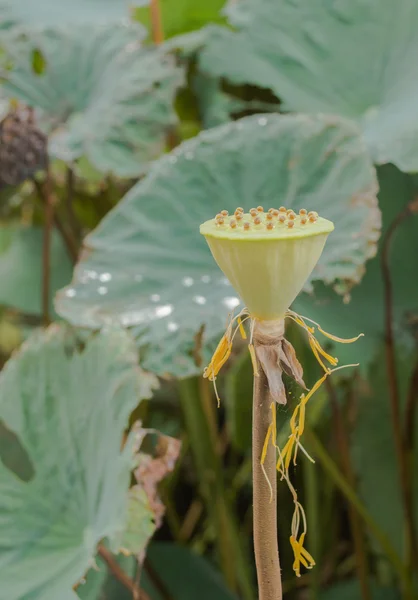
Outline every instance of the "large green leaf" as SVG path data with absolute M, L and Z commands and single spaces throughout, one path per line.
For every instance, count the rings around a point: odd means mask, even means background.
M 359 363 L 364 370 L 374 358 L 384 339 L 384 307 L 383 284 L 379 255 L 367 262 L 365 275 L 361 283 L 352 290 L 345 303 L 322 284 L 315 285 L 315 295 L 304 294 L 299 296 L 294 305 L 295 310 L 319 322 L 324 329 L 342 337 L 352 337 L 361 331 L 366 335 L 354 344 L 336 344 L 336 351 L 342 363 Z M 416 262 L 411 258 L 418 255 L 418 216 L 410 216 L 399 227 L 392 240 L 389 264 L 393 289 L 394 324 L 397 341 L 403 347 L 411 347 L 412 341 L 408 324 L 418 313 L 418 288 L 416 284 Z M 379 191 L 379 204 L 382 210 L 383 222 L 384 233 L 398 214 L 418 195 L 418 177 L 404 174 L 390 164 L 378 169 Z
M 0 229 L 0 279 L 1 283 L 0 290 L 0 304 L 16 308 L 26 313 L 38 315 L 42 313 L 41 303 L 42 291 L 42 245 L 43 233 L 41 228 L 19 226 L 3 225 Z M 51 300 L 57 290 L 70 281 L 72 268 L 71 263 L 59 234 L 54 232 L 52 238 L 50 270 L 51 268 Z
M 127 517 L 128 493 L 133 457 L 134 439 L 131 435 L 121 452 L 121 441 L 130 413 L 139 402 L 138 372 L 136 364 L 136 352 L 131 339 L 124 330 L 114 329 L 104 331 L 89 341 L 82 352 L 74 350 L 74 338 L 63 329 L 52 327 L 44 333 L 34 335 L 7 364 L 0 377 L 0 418 L 18 437 L 34 468 L 34 476 L 25 482 L 0 462 L 0 579 L 2 583 L 2 595 L 10 600 L 52 600 L 75 597 L 71 589 L 89 567 L 94 556 L 97 542 L 103 538 L 121 539 Z
M 31 28 L 35 26 L 52 25 L 60 25 L 64 22 L 76 26 L 88 23 L 94 24 L 120 21 L 128 18 L 131 10 L 136 6 L 144 5 L 144 0 L 74 0 L 70 2 L 58 2 L 54 0 L 18 0 L 0 0 L 0 21 L 2 25 L 21 25 L 26 28 Z
M 100 172 L 111 172 L 124 177 L 135 176 L 143 172 L 145 163 L 159 155 L 165 147 L 166 132 L 176 121 L 173 104 L 176 91 L 183 81 L 183 71 L 176 66 L 173 58 L 160 49 L 145 48 L 140 45 L 145 31 L 138 26 L 114 25 L 105 27 L 95 25 L 74 27 L 60 27 L 36 30 L 23 37 L 15 35 L 5 36 L 5 44 L 13 65 L 3 86 L 3 93 L 38 109 L 38 117 L 43 128 L 50 133 L 49 151 L 52 156 L 68 162 L 85 155 Z M 45 71 L 39 75 L 34 72 L 32 66 L 33 53 L 35 49 L 41 53 L 45 62 Z
M 73 323 L 84 327 L 97 328 L 110 319 L 117 319 L 125 326 L 135 326 L 140 345 L 147 348 L 144 359 L 148 369 L 183 376 L 197 370 L 189 356 L 198 328 L 205 323 L 205 340 L 210 339 L 224 329 L 227 314 L 241 302 L 216 265 L 198 228 L 199 224 L 226 207 L 233 210 L 238 204 L 248 208 L 259 204 L 314 208 L 335 222 L 337 230 L 330 238 L 313 278 L 331 283 L 336 281 L 344 290 L 360 279 L 365 261 L 372 253 L 378 236 L 380 214 L 376 206 L 376 184 L 374 170 L 355 127 L 347 122 L 325 117 L 257 115 L 204 132 L 154 163 L 148 175 L 137 184 L 86 240 L 86 250 L 75 272 L 72 285 L 60 293 L 57 300 L 57 311 Z
M 250 83 L 272 89 L 285 103 L 287 109 L 305 112 L 338 114 L 355 119 L 360 123 L 374 160 L 378 163 L 393 162 L 405 171 L 418 171 L 418 86 L 417 69 L 418 38 L 415 34 L 418 24 L 418 3 L 414 0 L 318 0 L 314 2 L 299 0 L 240 0 L 230 3 L 228 14 L 231 24 L 238 28 L 235 32 L 220 28 L 215 31 L 201 61 L 202 68 L 210 73 L 226 77 L 234 83 Z

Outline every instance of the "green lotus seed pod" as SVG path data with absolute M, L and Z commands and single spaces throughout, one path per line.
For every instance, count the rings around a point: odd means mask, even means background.
M 327 237 L 334 227 L 332 222 L 317 215 L 302 209 L 298 215 L 291 211 L 269 209 L 268 213 L 261 212 L 259 207 L 256 214 L 240 213 L 238 219 L 221 215 L 207 221 L 200 226 L 200 233 L 204 235 L 216 262 L 242 299 L 252 316 L 261 320 L 272 320 L 283 318 L 286 311 L 301 290 L 321 256 Z

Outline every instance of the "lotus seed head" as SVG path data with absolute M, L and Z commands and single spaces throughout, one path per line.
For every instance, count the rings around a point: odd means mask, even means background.
M 202 224 L 200 230 L 205 237 L 216 261 L 241 298 L 252 318 L 269 321 L 282 318 L 297 295 L 300 292 L 321 255 L 327 236 L 333 229 L 333 223 L 312 213 L 312 222 L 307 215 L 300 215 L 290 211 L 291 219 L 287 215 L 287 210 L 277 211 L 278 216 L 274 217 L 275 209 L 267 213 L 253 209 L 252 214 L 235 211 L 235 216 L 218 219 L 211 219 Z M 251 272 L 251 279 L 247 276 Z

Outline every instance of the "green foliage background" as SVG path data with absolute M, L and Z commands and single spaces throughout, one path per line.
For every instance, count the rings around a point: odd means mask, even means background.
M 391 305 L 403 451 L 417 520 L 416 455 L 418 380 L 417 190 L 418 150 L 418 6 L 414 0 L 329 1 L 263 0 L 151 1 L 22 1 L 0 1 L 0 187 L 0 600 L 111 600 L 133 598 L 132 586 L 140 587 L 144 600 L 251 600 L 257 597 L 251 538 L 251 427 L 252 367 L 245 348 L 239 344 L 218 382 L 223 402 L 219 411 L 201 370 L 223 331 L 227 314 L 241 302 L 216 267 L 197 226 L 224 207 L 263 205 L 310 206 L 335 222 L 336 229 L 310 282 L 293 307 L 342 338 L 366 334 L 357 344 L 332 347 L 343 363 L 360 363 L 359 368 L 336 375 L 312 400 L 308 414 L 307 447 L 317 464 L 301 460 L 294 478 L 309 520 L 307 544 L 318 566 L 295 579 L 288 539 L 293 504 L 285 486 L 279 486 L 279 537 L 285 598 L 320 600 L 396 600 L 418 596 L 416 559 L 408 544 L 402 487 L 394 440 L 385 320 Z M 134 479 L 144 427 L 182 440 L 182 449 L 173 471 L 158 485 L 166 516 L 155 534 L 155 507 L 142 482 Z M 288 334 L 303 365 L 308 386 L 321 375 L 301 332 L 289 326 Z M 49 170 L 26 168 L 33 155 L 33 126 L 46 134 Z M 287 381 L 289 406 L 278 410 L 279 444 L 284 440 L 298 388 Z M 25 106 L 33 109 L 31 120 L 21 120 L 11 138 L 6 131 L 7 119 Z M 18 178 L 11 184 L 5 167 L 12 156 Z M 161 15 L 163 42 L 156 45 L 157 13 Z M 384 285 L 385 266 L 392 284 L 388 303 Z M 106 551 L 114 557 L 113 567 L 105 562 Z

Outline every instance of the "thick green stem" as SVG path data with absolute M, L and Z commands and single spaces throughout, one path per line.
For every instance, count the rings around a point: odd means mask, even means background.
M 271 400 L 266 377 L 260 366 L 259 375 L 254 377 L 253 405 L 253 446 L 252 450 L 253 462 L 253 526 L 254 548 L 258 580 L 259 600 L 282 600 L 282 587 L 277 534 L 277 484 L 276 451 L 272 444 L 269 444 L 264 463 L 264 473 L 260 462 L 264 443 L 271 420 L 271 412 L 270 408 Z
M 216 541 L 220 565 L 226 580 L 233 590 L 240 589 L 242 596 L 246 600 L 253 600 L 253 591 L 249 566 L 243 554 L 239 533 L 234 514 L 229 504 L 225 491 L 219 447 L 214 437 L 213 424 L 209 423 L 207 402 L 202 396 L 198 378 L 190 378 L 179 381 L 180 399 L 190 445 L 196 467 L 198 472 L 201 491 L 209 517 L 216 530 Z

